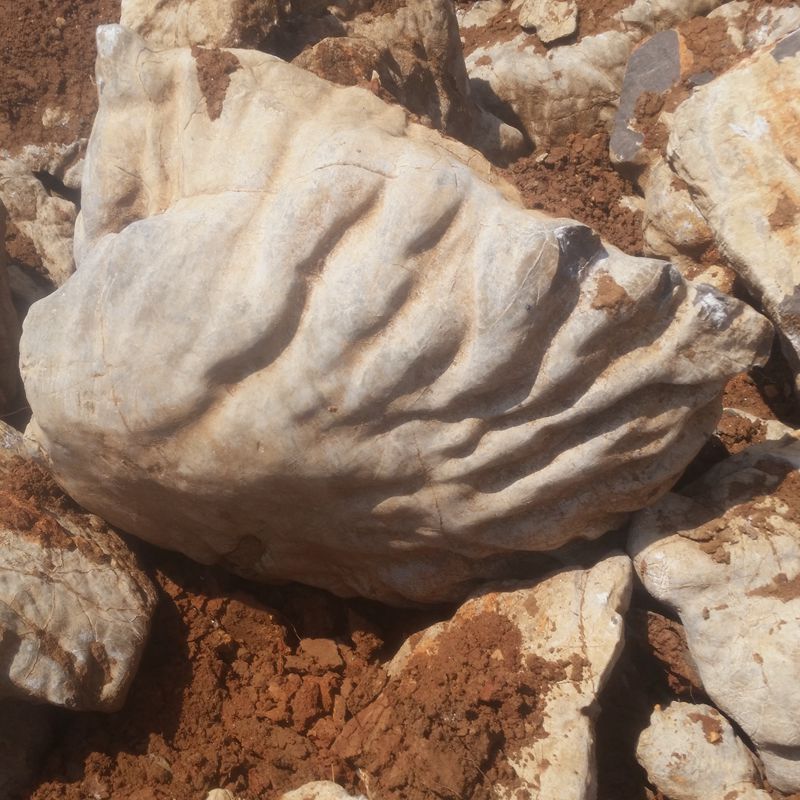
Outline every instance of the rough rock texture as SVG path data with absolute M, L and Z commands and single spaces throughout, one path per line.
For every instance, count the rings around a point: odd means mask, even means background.
M 545 43 L 550 43 L 574 34 L 577 28 L 578 10 L 575 0 L 523 0 L 519 5 L 519 23 L 524 28 L 534 28 L 539 39 Z
M 290 5 L 279 0 L 121 0 L 120 23 L 135 31 L 156 48 L 190 47 L 195 45 L 212 48 L 227 47 L 255 47 L 268 36 L 280 19 L 285 6 Z
M 81 176 L 82 156 L 86 140 L 67 145 L 32 146 L 25 148 L 13 158 L 0 149 L 0 202 L 6 207 L 9 223 L 30 242 L 42 267 L 43 275 L 52 285 L 61 286 L 74 271 L 72 244 Z
M 155 602 L 154 590 L 121 540 L 100 520 L 79 510 L 40 467 L 22 457 L 23 441 L 9 428 L 3 425 L 0 452 L 0 628 L 0 696 L 25 697 L 71 708 L 113 710 L 121 706 L 137 666 L 146 639 Z
M 474 146 L 493 158 L 507 160 L 521 154 L 527 147 L 522 133 L 478 106 L 471 95 L 455 12 L 451 0 L 406 0 L 386 14 L 378 6 L 373 13 L 361 15 L 344 24 L 347 37 L 326 38 L 292 62 L 336 83 L 351 85 L 372 80 L 374 72 L 382 89 L 427 124 Z
M 757 445 L 721 463 L 700 480 L 637 515 L 631 526 L 629 548 L 637 571 L 649 593 L 677 610 L 685 627 L 687 640 L 705 689 L 714 703 L 741 726 L 757 747 L 771 785 L 783 791 L 800 790 L 800 698 L 796 690 L 800 676 L 800 472 L 800 442 L 789 436 L 785 442 Z
M 6 222 L 4 205 L 0 201 L 0 417 L 15 410 L 20 396 L 21 384 L 18 365 L 19 355 L 18 347 L 20 332 L 19 323 L 9 287 L 5 253 L 2 246 Z
M 35 705 L 22 701 L 5 699 L 0 701 L 0 796 L 7 800 L 15 800 L 26 797 L 25 793 L 31 779 L 40 765 L 41 760 L 50 742 L 52 733 L 52 708 L 44 705 Z
M 673 701 L 666 709 L 656 708 L 651 717 L 649 726 L 640 736 L 637 748 L 637 759 L 648 774 L 648 779 L 662 794 L 673 800 L 770 800 L 770 795 L 756 786 L 757 772 L 751 755 L 726 719 L 715 709 L 708 706 Z
M 713 429 L 723 382 L 766 353 L 770 325 L 740 302 L 685 283 L 666 263 L 628 258 L 573 221 L 548 219 L 519 207 L 506 184 L 488 182 L 488 166 L 477 153 L 418 125 L 364 90 L 338 88 L 279 60 L 253 51 L 225 51 L 226 95 L 186 49 L 153 53 L 130 31 L 112 25 L 99 30 L 101 106 L 89 147 L 75 248 L 80 270 L 63 288 L 30 309 L 21 344 L 23 375 L 35 419 L 31 431 L 50 457 L 55 473 L 78 502 L 123 529 L 207 563 L 218 561 L 247 576 L 295 580 L 394 602 L 460 598 L 478 580 L 526 569 L 519 552 L 553 549 L 576 537 L 595 537 L 617 526 L 671 485 Z
M 708 12 L 719 4 L 719 0 L 640 0 L 604 20 L 608 29 L 594 35 L 584 37 L 576 43 L 544 51 L 537 37 L 528 37 L 523 33 L 492 42 L 490 19 L 480 45 L 467 54 L 466 64 L 476 99 L 486 108 L 520 125 L 538 148 L 557 143 L 566 135 L 577 130 L 592 130 L 598 123 L 609 124 L 614 118 L 628 58 L 635 44 L 649 33 L 668 28 L 680 21 Z
M 356 765 L 371 793 L 383 800 L 421 800 L 435 796 L 483 798 L 519 798 L 532 795 L 541 800 L 579 800 L 592 797 L 595 790 L 593 724 L 598 712 L 596 700 L 623 644 L 623 620 L 631 592 L 631 569 L 627 557 L 613 554 L 590 569 L 565 569 L 537 583 L 506 583 L 488 587 L 464 603 L 452 618 L 410 638 L 389 666 L 390 681 L 378 697 L 348 724 L 337 741 L 336 749 Z M 413 753 L 416 770 L 392 768 L 400 753 Z
M 795 372 L 800 371 L 800 261 L 797 256 L 800 239 L 800 181 L 797 168 L 800 158 L 800 64 L 800 31 L 759 53 L 706 86 L 700 88 L 677 109 L 671 123 L 668 154 L 676 174 L 691 187 L 693 200 L 711 227 L 724 253 L 778 328 Z
M 344 789 L 335 783 L 328 781 L 316 781 L 305 785 L 282 796 L 281 800 L 367 800 L 363 795 L 351 795 Z

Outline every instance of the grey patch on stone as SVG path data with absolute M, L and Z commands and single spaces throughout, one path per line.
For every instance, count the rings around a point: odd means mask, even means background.
M 707 70 L 694 74 L 688 77 L 687 82 L 693 87 L 701 86 L 710 82 L 715 78 L 715 74 L 711 70 Z
M 772 55 L 775 60 L 779 62 L 783 60 L 797 55 L 800 50 L 800 29 L 785 38 L 774 47 L 772 51 Z
M 632 161 L 640 150 L 645 137 L 640 133 L 631 129 L 630 124 L 634 117 L 636 104 L 641 95 L 646 92 L 665 92 L 680 80 L 680 54 L 678 33 L 674 30 L 659 32 L 634 51 L 628 61 L 620 97 L 619 107 L 614 122 L 610 143 L 611 157 L 622 162 Z

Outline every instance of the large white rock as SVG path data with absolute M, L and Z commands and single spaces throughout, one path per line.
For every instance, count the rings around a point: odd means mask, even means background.
M 597 700 L 624 642 L 623 620 L 632 588 L 632 571 L 626 555 L 611 555 L 590 569 L 567 568 L 535 583 L 510 582 L 484 587 L 458 609 L 454 617 L 411 637 L 388 667 L 390 681 L 376 699 L 347 724 L 334 747 L 342 756 L 349 758 L 378 797 L 416 796 L 426 785 L 434 795 L 471 797 L 482 787 L 498 798 L 518 798 L 528 792 L 539 800 L 584 800 L 595 796 L 594 721 L 599 711 Z M 404 775 L 394 759 L 401 752 L 403 764 L 416 763 L 418 768 Z M 411 706 L 419 708 L 421 717 L 431 719 L 423 732 Z
M 800 620 L 800 442 L 789 436 L 784 442 L 760 444 L 724 461 L 680 494 L 671 494 L 633 519 L 628 546 L 637 571 L 647 590 L 679 613 L 705 690 L 717 706 L 738 723 L 756 745 L 771 785 L 786 792 L 800 789 Z
M 22 697 L 80 710 L 116 710 L 121 706 L 136 671 L 147 636 L 156 599 L 154 589 L 119 536 L 98 519 L 75 508 L 43 470 L 23 457 L 24 447 L 21 437 L 0 421 L 0 665 L 0 697 Z
M 515 574 L 522 553 L 557 548 L 571 539 L 599 537 L 671 486 L 714 428 L 722 384 L 767 352 L 770 324 L 739 302 L 686 282 L 666 263 L 627 257 L 572 220 L 556 220 L 522 209 L 509 186 L 491 182 L 488 164 L 474 151 L 419 125 L 365 90 L 338 88 L 275 58 L 253 51 L 230 51 L 238 62 L 218 118 L 210 119 L 190 50 L 152 52 L 130 31 L 113 25 L 98 30 L 100 106 L 87 156 L 82 212 L 76 234 L 77 273 L 63 288 L 30 309 L 21 344 L 23 374 L 35 420 L 30 428 L 63 484 L 81 504 L 124 530 L 207 563 L 219 562 L 249 577 L 301 580 L 343 594 L 356 593 L 393 602 L 462 598 L 480 579 Z
M 674 113 L 667 151 L 674 170 L 690 186 L 695 203 L 712 228 L 724 253 L 778 328 L 796 375 L 800 370 L 800 212 L 800 138 L 795 134 L 800 126 L 800 31 L 761 51 L 707 85 L 696 90 Z
M 647 773 L 649 781 L 665 796 L 673 800 L 770 800 L 770 795 L 756 786 L 757 770 L 751 754 L 735 733 L 729 722 L 715 709 L 709 706 L 674 701 L 665 709 L 655 707 L 648 727 L 641 733 L 637 747 L 637 759 Z

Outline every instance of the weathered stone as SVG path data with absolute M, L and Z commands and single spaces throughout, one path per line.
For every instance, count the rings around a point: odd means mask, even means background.
M 35 418 L 30 431 L 47 453 L 59 478 L 78 502 L 124 530 L 207 563 L 218 562 L 252 578 L 301 580 L 343 594 L 360 594 L 392 602 L 454 600 L 482 580 L 525 573 L 525 555 L 610 531 L 671 486 L 713 429 L 725 380 L 767 354 L 771 326 L 744 304 L 687 283 L 666 263 L 627 257 L 577 223 L 525 211 L 477 152 L 418 125 L 365 90 L 338 88 L 278 59 L 253 51 L 232 51 L 238 63 L 217 119 L 207 115 L 194 57 L 188 49 L 153 53 L 130 31 L 110 25 L 99 32 L 101 104 L 87 155 L 82 212 L 75 237 L 79 271 L 62 289 L 32 307 L 25 323 L 21 347 L 24 380 Z
M 506 118 L 511 111 L 537 147 L 547 147 L 569 133 L 579 130 L 590 130 L 599 124 L 610 125 L 616 112 L 628 58 L 636 44 L 649 34 L 667 29 L 681 21 L 707 12 L 720 4 L 720 0 L 638 0 L 633 5 L 614 14 L 608 21 L 609 31 L 585 37 L 576 43 L 542 52 L 537 40 L 522 33 L 511 40 L 480 46 L 467 56 L 466 63 L 474 95 L 482 106 Z
M 0 658 L 0 696 L 29 698 L 81 710 L 115 710 L 122 705 L 145 643 L 156 598 L 152 586 L 121 539 L 100 520 L 75 508 L 43 470 L 23 457 L 24 447 L 20 436 L 4 425 L 0 431 Z
M 550 43 L 574 34 L 577 28 L 578 9 L 575 0 L 524 0 L 515 4 L 519 9 L 519 22 L 522 27 L 535 29 L 538 37 L 543 43 Z
M 330 781 L 317 781 L 306 784 L 295 790 L 286 793 L 282 795 L 281 800 L 368 800 L 362 795 L 351 795 L 339 785 Z
M 729 260 L 780 331 L 785 350 L 796 375 L 800 370 L 800 266 L 797 255 L 800 244 L 800 140 L 794 133 L 800 124 L 800 32 L 749 58 L 713 82 L 697 89 L 674 113 L 667 152 L 674 170 L 691 188 L 693 198 Z
M 47 277 L 56 286 L 63 284 L 74 270 L 72 239 L 77 212 L 76 191 L 80 184 L 83 150 L 86 144 L 84 140 L 68 145 L 32 146 L 25 148 L 12 158 L 0 150 L 0 203 L 6 207 L 9 222 L 31 241 L 41 261 Z M 61 193 L 53 189 L 61 184 Z
M 279 0 L 121 0 L 121 24 L 135 31 L 155 47 L 163 48 L 184 47 L 196 45 L 212 48 L 246 46 L 255 46 L 267 36 L 278 22 L 284 7 L 290 5 Z
M 637 571 L 649 593 L 678 611 L 705 690 L 716 705 L 738 723 L 756 745 L 771 784 L 782 791 L 800 790 L 800 699 L 796 690 L 800 676 L 800 484 L 800 442 L 791 436 L 783 442 L 758 445 L 724 461 L 679 494 L 667 495 L 654 507 L 638 513 L 632 522 L 629 547 Z
M 339 753 L 352 760 L 379 797 L 395 772 L 384 751 L 387 738 L 420 764 L 421 777 L 407 776 L 408 786 L 433 785 L 437 777 L 427 773 L 424 766 L 452 751 L 454 757 L 441 780 L 454 796 L 468 796 L 485 777 L 475 765 L 500 770 L 492 785 L 493 797 L 516 798 L 520 789 L 541 800 L 580 800 L 591 797 L 596 781 L 593 746 L 594 722 L 599 712 L 597 699 L 623 646 L 623 615 L 627 607 L 633 582 L 628 557 L 612 554 L 590 569 L 566 568 L 534 584 L 513 582 L 484 587 L 460 607 L 453 618 L 410 638 L 387 668 L 391 679 L 378 697 L 346 725 L 335 746 Z M 461 750 L 471 745 L 464 737 L 471 724 L 481 730 L 488 724 L 501 747 L 498 755 L 485 762 L 459 758 Z M 422 715 L 432 715 L 427 737 L 400 733 L 405 717 L 394 718 L 393 709 L 418 702 Z M 529 708 L 516 714 L 507 710 L 503 692 L 511 673 L 521 681 L 513 695 L 525 698 Z M 492 644 L 465 663 L 454 641 L 482 641 L 488 630 Z M 458 765 L 469 766 L 472 776 L 453 774 Z M 490 706 L 495 720 L 490 724 L 481 714 Z M 369 767 L 381 763 L 380 773 L 372 774 Z M 404 796 L 400 793 L 383 791 L 388 797 Z M 447 655 L 438 659 L 440 646 Z
M 651 717 L 649 727 L 640 734 L 637 749 L 637 759 L 647 773 L 649 781 L 665 796 L 673 800 L 769 800 L 770 795 L 756 786 L 757 771 L 750 753 L 735 733 L 729 722 L 715 709 L 708 706 L 673 701 L 666 709 L 656 708 Z

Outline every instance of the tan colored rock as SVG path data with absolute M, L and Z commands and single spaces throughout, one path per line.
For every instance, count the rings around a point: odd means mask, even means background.
M 661 793 L 672 800 L 769 800 L 770 795 L 756 786 L 759 777 L 752 757 L 727 720 L 715 709 L 707 705 L 673 702 L 665 709 L 656 707 L 651 717 L 649 726 L 641 733 L 637 747 L 637 759 L 648 775 L 648 780 Z
M 30 430 L 51 459 L 56 475 L 78 502 L 124 530 L 197 559 L 261 579 L 296 579 L 346 595 L 359 594 L 396 603 L 460 599 L 480 580 L 519 575 L 529 554 L 611 531 L 670 487 L 714 428 L 723 383 L 768 352 L 770 325 L 740 302 L 688 284 L 666 263 L 627 257 L 579 224 L 525 211 L 478 153 L 417 124 L 366 90 L 337 88 L 303 70 L 256 51 L 230 51 L 238 66 L 212 120 L 191 51 L 174 49 L 143 58 L 144 41 L 117 25 L 99 30 L 101 104 L 87 155 L 81 217 L 75 234 L 79 271 L 61 290 L 32 306 L 21 343 L 24 382 L 35 418 Z
M 72 244 L 75 221 L 78 210 L 73 193 L 80 185 L 82 151 L 86 140 L 67 145 L 29 146 L 12 158 L 4 151 L 0 151 L 0 201 L 8 211 L 8 223 L 16 226 L 23 235 L 30 239 L 41 261 L 48 279 L 56 286 L 63 284 L 74 271 Z M 47 187 L 48 178 L 64 185 L 64 196 Z
M 480 108 L 471 96 L 454 7 L 450 0 L 407 0 L 392 12 L 378 15 L 366 14 L 346 23 L 347 37 L 325 38 L 292 62 L 322 77 L 347 86 L 369 81 L 377 74 L 379 87 L 427 124 L 476 147 L 487 155 L 507 160 L 521 154 L 527 147 L 521 132 Z
M 669 494 L 653 507 L 639 513 L 632 521 L 629 546 L 636 570 L 649 593 L 678 611 L 705 690 L 716 705 L 739 724 L 757 747 L 771 785 L 787 793 L 800 790 L 800 699 L 796 690 L 800 677 L 800 516 L 800 442 L 791 436 L 783 441 L 754 446 L 723 462 L 678 494 Z
M 195 45 L 212 48 L 246 46 L 255 46 L 268 35 L 280 19 L 283 8 L 289 5 L 278 0 L 121 0 L 121 24 L 135 31 L 154 46 L 162 49 Z
M 672 118 L 668 154 L 674 171 L 690 186 L 695 203 L 709 224 L 727 257 L 778 329 L 796 375 L 800 370 L 800 261 L 797 255 L 800 245 L 800 178 L 796 166 L 800 159 L 800 141 L 794 133 L 800 125 L 800 31 L 742 62 L 739 66 L 699 89 L 679 107 Z
M 537 38 L 522 33 L 510 40 L 480 46 L 467 56 L 466 63 L 475 98 L 484 108 L 499 114 L 512 111 L 537 148 L 546 148 L 568 134 L 578 130 L 591 130 L 599 124 L 610 126 L 616 112 L 628 59 L 635 45 L 650 33 L 667 29 L 679 22 L 707 12 L 719 5 L 720 0 L 638 0 L 629 7 L 618 12 L 608 20 L 608 31 L 585 37 L 576 43 L 551 49 L 543 54 Z
M 154 589 L 121 539 L 100 520 L 77 509 L 42 469 L 23 457 L 24 447 L 21 436 L 0 422 L 0 578 L 0 697 L 22 697 L 80 710 L 116 710 L 121 706 L 142 654 L 156 600 Z
M 306 784 L 295 790 L 289 792 L 282 795 L 281 800 L 368 800 L 362 795 L 352 796 L 340 786 L 335 783 L 328 781 L 317 781 Z M 373 800 L 378 799 L 373 796 Z
M 578 8 L 574 0 L 524 0 L 515 4 L 519 9 L 519 22 L 522 27 L 535 29 L 538 37 L 543 43 L 550 43 L 572 35 L 577 29 Z
M 355 764 L 376 796 L 388 800 L 429 789 L 431 793 L 471 798 L 479 788 L 490 788 L 497 798 L 515 798 L 525 791 L 541 800 L 580 800 L 591 797 L 596 780 L 594 758 L 594 722 L 599 712 L 597 698 L 624 644 L 623 619 L 632 587 L 630 563 L 626 556 L 611 555 L 590 569 L 567 568 L 535 583 L 511 582 L 484 587 L 458 609 L 453 618 L 411 637 L 388 667 L 390 680 L 377 698 L 346 725 L 334 748 Z M 403 751 L 403 762 L 419 764 L 414 774 L 398 775 L 393 754 Z M 414 720 L 428 719 L 423 737 Z M 503 742 L 497 751 L 492 742 Z

